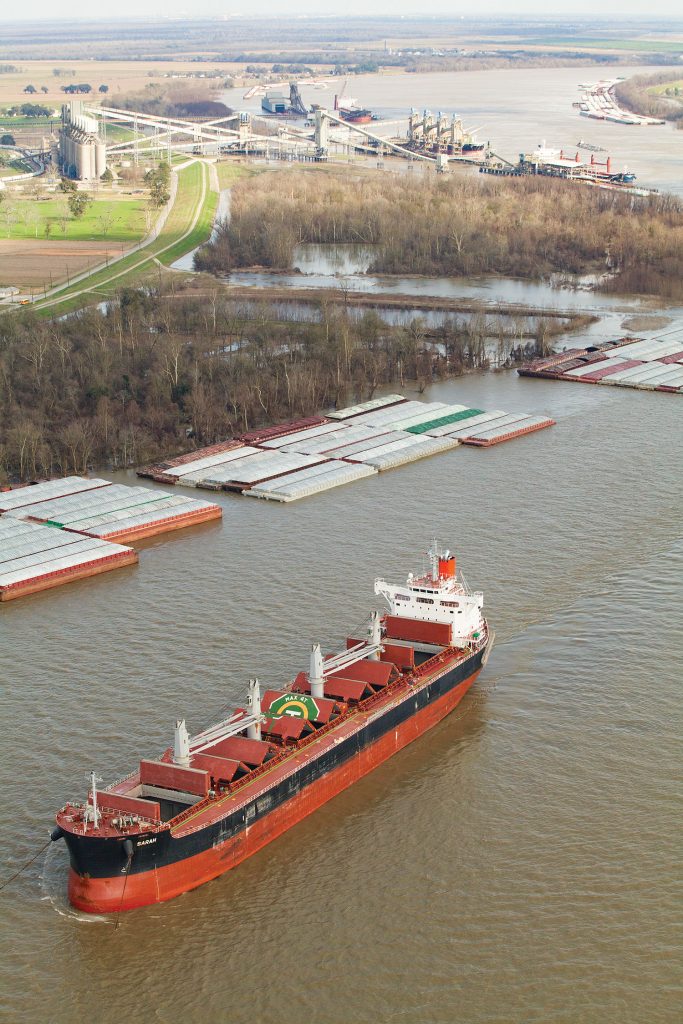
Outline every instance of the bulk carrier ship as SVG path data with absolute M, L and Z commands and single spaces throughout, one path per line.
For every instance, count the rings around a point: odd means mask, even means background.
M 482 614 L 483 594 L 470 590 L 449 551 L 441 552 L 435 543 L 429 553 L 429 570 L 409 577 L 403 587 L 376 580 L 374 590 L 387 602 L 388 612 L 373 612 L 365 637 L 348 637 L 346 650 L 324 656 L 318 643 L 312 646 L 308 672 L 300 672 L 288 686 L 262 693 L 258 680 L 250 680 L 248 707 L 190 738 L 184 721 L 176 721 L 174 744 L 157 759 L 144 759 L 130 776 L 102 790 L 94 773 L 86 803 L 67 803 L 57 814 L 52 840 L 65 839 L 70 859 L 68 895 L 75 908 L 92 913 L 116 912 L 168 900 L 216 877 L 240 863 L 439 722 L 459 703 L 486 662 L 494 638 Z

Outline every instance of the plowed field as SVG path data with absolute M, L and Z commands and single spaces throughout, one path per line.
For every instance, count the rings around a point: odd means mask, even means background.
M 38 289 L 58 283 L 104 261 L 107 256 L 111 258 L 121 254 L 121 244 L 111 242 L 63 241 L 53 240 L 47 241 L 26 239 L 16 240 L 0 239 L 0 286 L 13 286 Z

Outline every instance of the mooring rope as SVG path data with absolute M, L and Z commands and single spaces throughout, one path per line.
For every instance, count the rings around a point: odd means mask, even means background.
M 0 892 L 20 875 L 36 860 L 40 857 L 51 844 L 52 840 L 50 839 L 44 846 L 17 871 L 0 885 Z

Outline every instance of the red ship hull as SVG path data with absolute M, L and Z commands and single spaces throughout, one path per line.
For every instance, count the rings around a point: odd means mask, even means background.
M 69 873 L 68 894 L 70 902 L 78 909 L 90 913 L 108 913 L 137 908 L 171 899 L 225 873 L 258 851 L 441 721 L 459 703 L 473 683 L 481 670 L 478 666 L 475 671 L 452 689 L 347 761 L 253 824 L 242 833 L 192 857 L 142 873 L 103 878 L 80 877 L 72 868 Z

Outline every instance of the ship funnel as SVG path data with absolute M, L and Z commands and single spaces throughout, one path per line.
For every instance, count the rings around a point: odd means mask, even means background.
M 173 762 L 179 766 L 186 767 L 190 767 L 190 754 L 189 739 L 187 730 L 185 720 L 177 720 L 175 728 Z
M 310 659 L 309 672 L 309 679 L 311 696 L 315 699 L 322 699 L 324 696 L 324 675 L 323 660 L 320 643 L 312 644 Z
M 261 725 L 260 721 L 261 711 L 261 700 L 259 679 L 249 679 L 249 707 L 251 714 L 257 721 L 249 725 L 247 729 L 247 738 L 261 740 Z
M 439 558 L 439 575 L 441 579 L 455 578 L 456 574 L 456 560 L 454 556 L 451 556 L 449 552 L 446 552 L 445 555 Z

